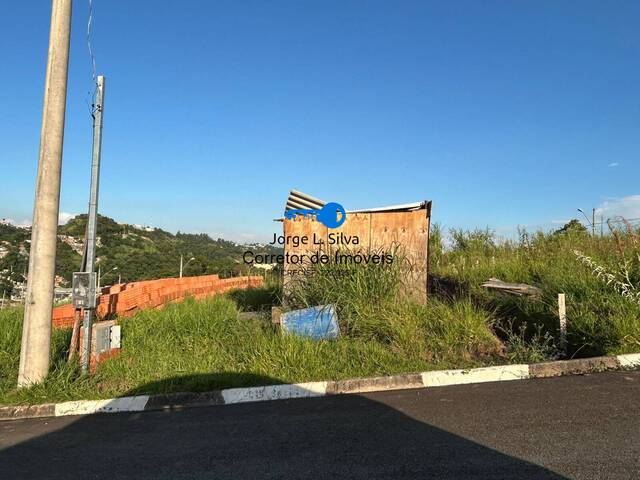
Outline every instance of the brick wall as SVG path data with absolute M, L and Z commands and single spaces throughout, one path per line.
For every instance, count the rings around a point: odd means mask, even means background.
M 144 281 L 116 285 L 102 289 L 102 295 L 98 298 L 96 311 L 98 318 L 115 315 L 120 316 L 130 316 L 140 310 L 151 308 L 160 308 L 168 303 L 180 301 L 189 296 L 200 299 L 216 295 L 231 290 L 262 286 L 263 278 L 259 276 L 249 276 L 220 279 L 217 274 L 207 276 L 172 278 Z M 53 308 L 52 322 L 54 327 L 73 327 L 75 309 L 72 304 Z

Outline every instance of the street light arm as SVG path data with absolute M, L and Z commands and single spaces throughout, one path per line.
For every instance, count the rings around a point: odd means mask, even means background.
M 581 213 L 583 215 L 587 222 L 589 226 L 593 226 L 591 221 L 589 220 L 584 211 L 580 208 L 578 208 L 577 211 Z

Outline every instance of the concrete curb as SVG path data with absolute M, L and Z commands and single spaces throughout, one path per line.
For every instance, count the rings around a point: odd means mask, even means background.
M 379 377 L 357 378 L 335 381 L 326 381 L 227 389 L 200 393 L 183 393 L 121 397 L 112 399 L 71 401 L 56 404 L 0 406 L 0 420 L 49 417 L 103 413 L 134 412 L 161 410 L 178 410 L 197 407 L 266 401 L 395 390 L 437 387 L 488 382 L 507 381 L 593 373 L 607 371 L 640 369 L 640 353 L 614 356 L 525 364 L 497 366 L 469 369 L 447 370 Z

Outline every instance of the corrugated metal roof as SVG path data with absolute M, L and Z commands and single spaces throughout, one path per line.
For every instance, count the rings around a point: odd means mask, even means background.
M 427 203 L 425 200 L 421 202 L 417 202 L 405 204 L 366 209 L 354 210 L 350 210 L 346 213 L 360 213 L 377 212 L 400 211 L 408 211 L 417 210 L 425 207 Z
M 320 210 L 327 202 L 316 198 L 296 190 L 291 190 L 286 204 L 285 211 L 296 209 L 313 209 Z M 400 211 L 410 211 L 428 207 L 428 201 L 422 201 L 411 203 L 365 209 L 347 210 L 346 214 L 353 213 L 366 213 Z M 283 217 L 278 219 L 274 221 L 282 221 Z
M 302 192 L 295 190 L 291 190 L 289 196 L 287 200 L 285 211 L 296 209 L 314 209 L 318 210 L 322 208 L 327 202 L 321 200 L 313 197 Z

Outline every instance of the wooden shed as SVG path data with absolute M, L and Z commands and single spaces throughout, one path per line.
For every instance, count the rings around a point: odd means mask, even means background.
M 287 291 L 287 286 L 297 275 L 304 274 L 304 269 L 309 266 L 311 256 L 320 252 L 331 255 L 338 251 L 349 252 L 355 263 L 368 259 L 375 254 L 396 252 L 401 257 L 406 288 L 417 298 L 426 300 L 428 289 L 429 254 L 428 250 L 431 209 L 431 201 L 423 201 L 415 203 L 351 211 L 346 211 L 346 219 L 340 227 L 333 229 L 328 228 L 311 216 L 299 215 L 292 219 L 283 218 L 285 260 L 283 264 L 285 296 Z M 293 190 L 291 195 L 302 195 L 310 200 L 310 204 L 302 205 L 289 201 L 286 209 L 305 208 L 320 208 L 325 202 L 304 195 Z M 296 239 L 308 239 L 306 243 L 295 242 Z M 304 255 L 304 262 L 298 259 Z

